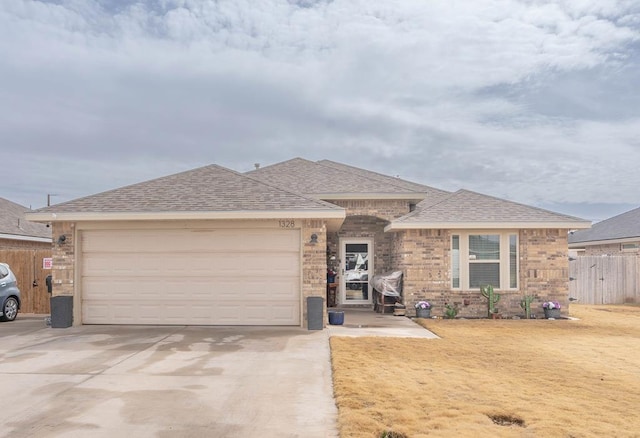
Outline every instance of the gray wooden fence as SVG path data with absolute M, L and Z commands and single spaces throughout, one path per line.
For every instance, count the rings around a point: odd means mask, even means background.
M 611 304 L 640 303 L 640 257 L 635 256 L 580 256 L 569 262 L 569 290 L 570 296 L 578 299 L 577 303 L 592 304 Z

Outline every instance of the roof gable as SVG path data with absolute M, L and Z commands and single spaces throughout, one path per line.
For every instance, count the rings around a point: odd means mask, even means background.
M 327 199 L 343 198 L 349 196 L 356 198 L 374 197 L 423 199 L 427 195 L 436 196 L 449 193 L 434 188 L 350 166 L 326 160 L 315 162 L 299 158 L 289 160 L 247 172 L 247 174 L 262 181 L 281 187 L 287 187 L 298 192 L 318 198 Z
M 466 190 L 460 190 L 436 202 L 427 200 L 417 205 L 416 210 L 392 222 L 387 229 L 438 228 L 479 228 L 585 228 L 589 226 L 589 222 L 575 217 L 521 204 Z
M 569 243 L 578 243 L 598 241 L 603 241 L 621 239 L 640 238 L 640 207 L 629 211 L 594 224 L 590 229 L 577 231 L 569 236 Z
M 317 162 L 318 164 L 347 172 L 356 174 L 366 178 L 373 179 L 406 190 L 421 192 L 425 192 L 434 195 L 448 195 L 451 193 L 443 190 L 420 184 L 405 180 L 398 177 L 393 177 L 375 172 L 351 166 L 325 159 Z
M 0 197 L 0 235 L 5 235 L 4 237 L 18 240 L 22 240 L 22 238 L 51 239 L 51 230 L 44 225 L 30 222 L 25 219 L 25 213 L 33 211 L 28 208 Z
M 275 187 L 250 177 L 217 165 L 210 165 L 204 167 L 124 187 L 41 209 L 35 213 L 49 213 L 59 215 L 65 213 L 123 213 L 236 212 L 309 211 L 313 212 L 342 211 L 341 207 Z

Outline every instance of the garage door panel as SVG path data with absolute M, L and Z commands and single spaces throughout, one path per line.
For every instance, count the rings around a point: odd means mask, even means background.
M 166 248 L 171 248 L 174 253 L 186 252 L 209 251 L 216 248 L 223 248 L 228 252 L 264 252 L 296 250 L 300 247 L 300 234 L 286 230 L 275 230 L 271 229 L 261 230 L 219 230 L 109 230 L 93 231 L 89 234 L 84 235 L 82 241 L 82 249 L 83 253 L 96 252 L 116 252 L 143 253 L 165 252 Z M 162 240 L 158 240 L 158 232 L 162 232 Z
M 199 272 L 210 273 L 212 269 L 211 263 L 217 260 L 206 260 L 197 254 L 176 256 L 168 254 L 144 254 L 122 253 L 92 253 L 83 255 L 83 271 L 85 276 L 106 276 L 129 275 L 155 277 L 165 277 Z
M 289 306 L 284 305 L 280 306 L 274 305 L 268 307 L 268 309 L 263 309 L 258 305 L 247 307 L 246 311 L 250 319 L 255 319 L 264 318 L 277 323 L 284 324 L 289 320 L 294 317 L 294 313 L 296 313 L 300 310 L 297 307 L 289 305 Z
M 267 257 L 263 255 L 249 254 L 205 254 L 201 253 L 172 255 L 152 254 L 139 255 L 128 253 L 115 253 L 103 254 L 93 253 L 83 255 L 83 272 L 85 276 L 121 276 L 134 275 L 138 277 L 145 276 L 152 277 L 213 275 L 214 272 L 228 276 L 239 277 L 245 276 L 249 271 L 253 275 L 276 277 L 287 274 L 291 275 L 293 269 L 299 270 L 299 253 L 290 253 L 278 254 Z
M 299 310 L 298 306 L 290 304 L 268 303 L 254 305 L 239 301 L 234 303 L 226 302 L 212 306 L 210 302 L 193 303 L 161 302 L 152 304 L 142 301 L 132 300 L 125 305 L 117 304 L 107 301 L 95 302 L 88 308 L 83 310 L 85 317 L 90 319 L 94 324 L 171 324 L 236 325 L 291 325 L 291 319 L 296 320 Z M 163 322 L 158 322 L 159 318 Z
M 293 268 L 297 268 L 299 264 L 299 252 L 295 253 L 291 252 L 268 255 L 243 253 L 239 254 L 219 254 L 211 255 L 199 253 L 191 255 L 185 254 L 181 254 L 176 256 L 170 261 L 179 272 L 193 273 L 197 275 L 204 272 L 209 273 L 215 271 L 224 273 L 229 276 L 242 277 L 248 274 L 257 275 L 276 276 L 291 273 Z
M 110 324 L 186 324 L 221 325 L 300 325 L 300 245 L 299 230 L 223 230 L 219 233 L 215 230 L 192 232 L 188 230 L 140 230 L 108 231 L 84 231 L 82 238 L 84 251 L 82 255 L 82 310 L 84 323 Z M 264 251 L 239 251 L 239 247 L 255 245 Z M 214 242 L 216 247 L 207 247 Z
M 167 293 L 169 285 L 159 280 L 153 281 L 140 281 L 140 279 L 133 277 L 123 277 L 113 280 L 108 277 L 92 277 L 83 279 L 82 286 L 84 300 L 93 300 L 106 299 L 114 301 L 126 301 L 131 299 L 144 300 L 160 299 L 164 296 L 169 296 L 177 294 L 175 290 L 170 293 Z
M 221 280 L 216 286 L 219 291 L 220 296 L 231 299 L 235 297 L 243 297 L 249 300 L 296 300 L 299 295 L 299 289 L 298 278 L 290 276 L 273 279 L 266 283 L 262 281 L 253 279 L 240 279 L 235 281 L 229 279 Z
M 143 257 L 132 254 L 110 253 L 103 254 L 97 253 L 91 254 L 83 254 L 83 275 L 88 276 L 125 276 L 129 275 L 142 276 L 165 276 L 168 274 L 167 270 L 172 269 L 175 276 L 179 271 L 177 268 L 169 267 L 169 262 L 163 255 L 146 255 Z
M 109 306 L 105 303 L 100 303 L 96 302 L 89 306 L 83 306 L 82 310 L 83 314 L 83 322 L 88 320 L 91 321 L 106 321 L 110 312 Z
M 154 279 L 142 279 L 135 277 L 124 277 L 113 280 L 109 277 L 98 277 L 84 278 L 82 284 L 83 296 L 85 300 L 105 298 L 121 301 L 136 300 L 161 300 L 174 299 L 215 301 L 244 299 L 263 301 L 267 299 L 271 301 L 280 301 L 297 300 L 299 292 L 298 278 L 294 276 L 272 279 L 268 282 L 252 279 L 218 279 L 214 278 L 174 280 Z

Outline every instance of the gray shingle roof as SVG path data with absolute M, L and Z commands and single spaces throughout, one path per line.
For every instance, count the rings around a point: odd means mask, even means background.
M 383 183 L 393 185 L 405 190 L 427 193 L 429 198 L 434 197 L 442 197 L 450 194 L 451 193 L 443 190 L 420 184 L 394 177 L 363 169 L 328 160 L 322 160 L 317 162 L 319 164 L 341 170 L 352 174 L 356 174 L 366 178 L 375 179 Z
M 241 212 L 279 212 L 283 213 L 294 212 L 326 213 L 327 217 L 344 217 L 344 209 L 333 204 L 317 199 L 318 195 L 369 196 L 407 197 L 421 201 L 414 212 L 392 222 L 390 228 L 427 228 L 436 224 L 453 225 L 465 223 L 478 227 L 500 224 L 520 224 L 524 227 L 531 224 L 547 224 L 554 227 L 587 228 L 589 223 L 581 219 L 464 190 L 452 193 L 326 160 L 318 163 L 297 158 L 242 174 L 220 166 L 212 165 L 140 183 L 44 208 L 28 215 L 35 220 L 45 221 L 59 213 L 78 214 L 85 218 L 84 214 L 138 213 L 143 214 L 169 213 L 206 215 L 215 214 L 243 216 Z
M 341 210 L 341 208 L 331 204 L 275 187 L 248 176 L 236 172 L 217 165 L 211 165 L 128 186 L 44 208 L 37 211 L 39 213 L 87 213 L 91 212 L 104 213 L 149 213 L 172 212 L 219 212 L 288 210 L 295 211 Z
M 591 229 L 577 231 L 569 236 L 569 243 L 578 243 L 609 240 L 633 238 L 640 237 L 640 207 L 629 211 L 597 223 L 593 225 Z
M 446 192 L 426 186 L 414 183 L 326 160 L 315 162 L 299 158 L 295 158 L 290 160 L 247 172 L 251 176 L 280 187 L 285 187 L 307 195 L 334 195 L 347 194 L 370 195 L 387 195 L 391 196 L 401 194 L 409 195 L 414 193 L 417 199 L 421 199 L 428 194 L 439 195 Z
M 0 234 L 5 234 L 24 237 L 51 238 L 51 229 L 42 224 L 27 221 L 24 216 L 26 212 L 33 211 L 28 208 L 0 197 Z
M 418 228 L 432 224 L 450 224 L 473 223 L 476 227 L 481 227 L 485 224 L 529 224 L 533 223 L 566 224 L 568 228 L 580 223 L 584 227 L 588 226 L 588 222 L 578 218 L 489 196 L 466 190 L 460 190 L 436 202 L 427 200 L 418 204 L 415 211 L 395 220 L 392 224 L 407 227 L 414 225 Z

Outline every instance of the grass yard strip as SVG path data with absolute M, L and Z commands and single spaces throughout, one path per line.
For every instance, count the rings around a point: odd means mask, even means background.
M 581 320 L 416 320 L 442 339 L 378 338 L 331 338 L 334 390 L 339 412 L 340 437 L 380 437 L 385 431 L 408 437 L 600 437 L 604 436 L 640 437 L 640 306 L 589 306 L 571 304 L 571 315 Z

